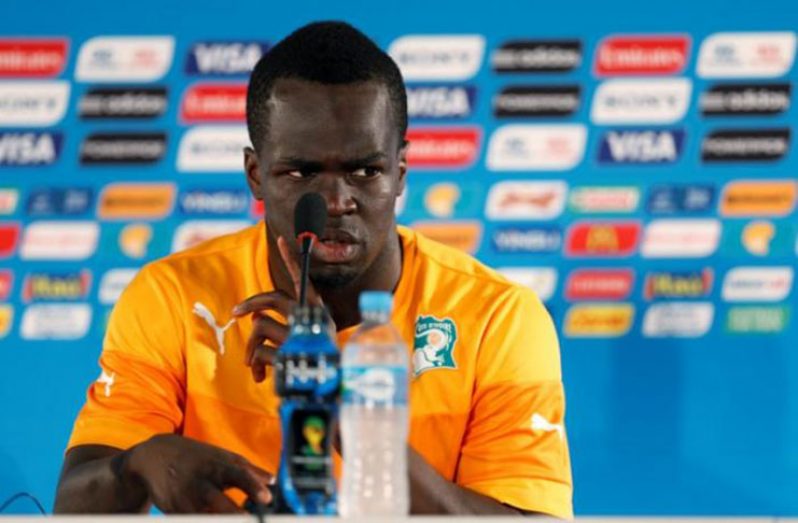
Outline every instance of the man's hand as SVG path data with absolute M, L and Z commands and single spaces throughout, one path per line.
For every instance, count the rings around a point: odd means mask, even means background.
M 248 495 L 250 499 L 265 504 L 271 502 L 272 497 L 267 485 L 272 484 L 272 475 L 250 463 L 244 457 L 217 447 L 176 435 L 157 435 L 118 457 L 118 472 L 122 477 L 129 475 L 139 479 L 145 487 L 152 502 L 164 513 L 238 513 L 243 511 L 222 492 L 228 488 L 238 488 Z
M 281 236 L 277 241 L 280 254 L 293 283 L 293 295 L 277 290 L 255 295 L 236 305 L 233 309 L 233 315 L 237 317 L 252 314 L 253 329 L 246 346 L 245 365 L 250 367 L 254 380 L 259 383 L 266 379 L 267 368 L 273 364 L 276 352 L 288 336 L 289 330 L 287 325 L 266 314 L 271 311 L 275 312 L 283 318 L 288 318 L 300 292 L 301 282 L 301 269 L 286 240 Z M 309 282 L 306 295 L 309 305 L 324 306 L 321 297 Z M 336 331 L 330 319 L 332 334 Z

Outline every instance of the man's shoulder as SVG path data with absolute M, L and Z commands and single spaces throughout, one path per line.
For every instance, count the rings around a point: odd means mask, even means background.
M 258 249 L 260 236 L 264 232 L 261 224 L 256 224 L 231 233 L 226 234 L 202 241 L 188 248 L 153 261 L 142 268 L 152 275 L 168 275 L 179 282 L 194 279 L 202 280 L 215 276 L 223 276 L 233 271 L 245 271 L 247 267 L 252 267 Z
M 472 256 L 460 250 L 438 242 L 416 231 L 403 227 L 399 227 L 399 232 L 406 242 L 412 245 L 415 249 L 416 257 L 415 270 L 422 272 L 425 276 L 434 280 L 437 284 L 445 286 L 456 286 L 461 289 L 477 288 L 482 295 L 489 294 L 496 297 L 519 294 L 535 294 L 528 288 L 510 280 L 496 270 L 489 267 Z

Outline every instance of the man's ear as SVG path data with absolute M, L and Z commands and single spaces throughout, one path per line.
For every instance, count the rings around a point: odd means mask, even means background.
M 256 153 L 252 147 L 245 147 L 243 151 L 244 153 L 244 164 L 247 182 L 248 185 L 253 196 L 256 200 L 263 200 L 259 160 Z
M 407 140 L 403 140 L 400 148 L 398 157 L 399 161 L 399 180 L 397 196 L 402 194 L 406 188 L 407 160 L 407 154 L 409 143 Z

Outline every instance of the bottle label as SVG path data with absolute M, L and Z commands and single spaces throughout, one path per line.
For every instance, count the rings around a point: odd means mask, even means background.
M 394 405 L 403 406 L 407 405 L 408 389 L 407 369 L 400 366 L 353 366 L 343 368 L 343 403 L 351 405 Z

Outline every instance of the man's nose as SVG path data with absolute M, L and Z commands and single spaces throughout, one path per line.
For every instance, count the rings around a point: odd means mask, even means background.
M 356 208 L 356 204 L 351 192 L 351 188 L 347 182 L 345 176 L 339 173 L 326 173 L 321 176 L 321 187 L 319 187 L 319 191 L 327 202 L 328 216 L 341 216 L 355 212 Z

